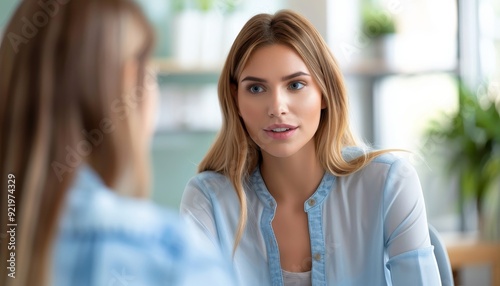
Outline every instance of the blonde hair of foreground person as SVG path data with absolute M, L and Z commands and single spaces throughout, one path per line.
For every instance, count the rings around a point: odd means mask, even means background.
M 241 206 L 241 212 L 233 252 L 241 239 L 247 219 L 247 207 L 243 184 L 251 173 L 257 166 L 261 159 L 260 149 L 251 138 L 245 128 L 244 122 L 239 115 L 236 99 L 236 91 L 239 77 L 252 53 L 260 47 L 276 44 L 287 45 L 300 55 L 321 90 L 322 97 L 327 107 L 321 110 L 320 122 L 314 138 L 316 151 L 321 166 L 327 171 L 337 176 L 343 176 L 348 175 L 362 168 L 377 156 L 391 150 L 384 150 L 369 152 L 351 161 L 346 161 L 340 152 L 344 147 L 358 145 L 349 127 L 348 114 L 348 99 L 341 71 L 332 54 L 321 36 L 308 20 L 293 11 L 283 10 L 274 15 L 264 14 L 256 15 L 247 22 L 238 35 L 231 48 L 222 71 L 218 85 L 218 95 L 223 117 L 222 127 L 214 143 L 199 166 L 198 172 L 210 170 L 218 172 L 227 176 L 236 190 Z
M 132 96 L 125 84 L 125 76 L 134 76 L 132 86 L 144 88 L 146 73 L 145 68 L 154 43 L 153 31 L 139 8 L 130 0 L 60 0 L 50 2 L 54 5 L 47 8 L 42 1 L 22 1 L 5 29 L 0 51 L 0 173 L 2 177 L 2 189 L 6 188 L 8 174 L 13 174 L 15 178 L 16 267 L 15 279 L 8 277 L 7 246 L 10 237 L 2 238 L 0 270 L 2 285 L 44 285 L 50 280 L 51 250 L 64 200 L 79 165 L 87 163 L 97 172 L 107 186 L 124 195 L 142 197 L 148 195 L 143 191 L 148 189 L 148 139 L 143 132 L 145 115 L 141 112 L 145 104 L 142 99 L 143 89 L 135 88 Z M 5 234 L 8 222 L 7 211 L 7 195 L 4 191 L 0 201 L 2 208 L 1 233 Z M 127 75 L 125 65 L 132 62 L 135 71 Z M 97 141 L 97 133 L 101 134 L 101 142 Z

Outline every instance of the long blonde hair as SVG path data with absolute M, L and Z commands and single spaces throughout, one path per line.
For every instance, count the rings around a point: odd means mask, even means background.
M 6 188 L 8 175 L 12 174 L 16 179 L 8 184 L 14 184 L 16 236 L 15 243 L 16 279 L 10 279 L 7 259 L 12 251 L 5 246 L 10 237 L 2 238 L 0 270 L 2 285 L 44 285 L 49 282 L 52 244 L 65 198 L 79 167 L 86 163 L 94 169 L 106 185 L 124 195 L 144 197 L 149 186 L 147 144 L 141 131 L 143 116 L 141 112 L 146 73 L 146 65 L 154 44 L 153 30 L 140 9 L 132 0 L 27 1 L 20 2 L 4 33 L 0 49 L 0 174 L 2 178 L 2 189 Z M 139 66 L 134 92 L 124 90 L 124 65 L 132 59 Z M 5 234 L 8 221 L 7 211 L 4 207 L 8 205 L 7 196 L 4 192 L 0 199 L 2 207 L 1 233 Z
M 344 147 L 357 145 L 349 126 L 348 115 L 348 99 L 345 88 L 342 74 L 331 52 L 319 33 L 309 21 L 302 16 L 290 10 L 282 10 L 273 15 L 267 14 L 259 14 L 251 18 L 242 29 L 235 40 L 228 55 L 218 82 L 218 95 L 223 117 L 222 127 L 214 143 L 200 164 L 198 170 L 200 172 L 210 170 L 218 172 L 227 176 L 231 182 L 238 196 L 241 208 L 238 228 L 235 239 L 234 252 L 242 236 L 247 219 L 246 200 L 243 186 L 251 173 L 257 166 L 261 158 L 260 150 L 250 137 L 242 120 L 239 115 L 234 93 L 241 73 L 252 53 L 260 47 L 275 44 L 281 44 L 289 46 L 301 56 L 319 86 L 327 108 L 322 110 L 319 126 L 315 136 L 316 153 L 320 163 L 325 170 L 341 177 L 352 173 L 362 168 L 378 155 L 388 151 L 378 151 L 368 152 L 354 160 L 346 161 L 340 153 Z

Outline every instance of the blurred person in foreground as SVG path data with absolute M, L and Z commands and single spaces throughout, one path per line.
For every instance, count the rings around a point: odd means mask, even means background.
M 194 227 L 177 217 L 173 212 L 159 208 L 147 199 L 149 186 L 149 146 L 153 133 L 154 111 L 158 93 L 156 76 L 147 68 L 154 42 L 153 30 L 138 6 L 129 0 L 63 0 L 57 1 L 21 1 L 5 31 L 0 49 L 0 173 L 2 177 L 1 216 L 1 242 L 0 284 L 5 286 L 36 285 L 235 285 L 230 263 L 222 258 L 217 248 L 200 240 Z

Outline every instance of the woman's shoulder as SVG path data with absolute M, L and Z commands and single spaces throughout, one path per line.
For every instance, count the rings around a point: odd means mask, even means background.
M 398 152 L 390 150 L 387 150 L 387 152 L 384 152 L 376 157 L 370 162 L 375 163 L 391 165 L 395 163 L 403 163 L 408 162 L 407 156 L 404 155 L 405 152 Z M 359 157 L 364 156 L 372 152 L 380 151 L 378 150 L 366 147 L 356 146 L 349 146 L 342 149 L 342 155 L 345 160 L 348 161 L 355 159 Z M 407 155 L 412 154 L 408 152 Z
M 54 250 L 54 267 L 58 281 L 55 285 L 75 285 L 70 282 L 80 280 L 72 274 L 78 273 L 89 278 L 81 277 L 85 281 L 99 281 L 113 286 L 112 279 L 132 279 L 140 285 L 159 285 L 160 281 L 171 281 L 173 286 L 177 284 L 173 281 L 200 278 L 193 268 L 200 263 L 210 264 L 217 276 L 227 280 L 229 276 L 229 269 L 218 252 L 209 245 L 202 246 L 197 239 L 198 234 L 190 222 L 180 217 L 178 213 L 157 205 L 149 200 L 137 199 L 118 195 L 104 186 L 91 181 L 86 183 L 79 182 L 71 189 L 59 228 Z
M 208 171 L 203 171 L 193 176 L 191 180 L 204 181 L 217 181 L 224 182 L 229 181 L 229 178 L 225 175 L 215 171 L 207 170 Z
M 109 232 L 122 232 L 131 235 L 137 234 L 151 236 L 155 236 L 159 235 L 161 229 L 166 227 L 173 228 L 178 222 L 177 215 L 174 211 L 160 207 L 148 199 L 142 199 L 123 196 L 118 194 L 104 185 L 93 171 L 87 168 L 83 168 L 79 173 L 75 182 L 69 192 L 66 201 L 59 228 L 63 231 L 72 231 L 78 233 L 92 232 L 95 231 L 102 234 Z
M 352 174 L 354 176 L 370 177 L 369 174 L 376 176 L 383 176 L 385 177 L 395 175 L 395 174 L 416 175 L 416 171 L 410 160 L 412 153 L 408 152 L 400 152 L 388 150 L 388 151 L 376 156 L 361 170 Z M 347 147 L 342 150 L 343 157 L 348 161 L 367 154 L 371 152 L 378 151 L 373 149 L 358 147 Z
M 60 231 L 55 244 L 53 266 L 56 281 L 55 285 L 116 285 L 120 281 L 137 285 L 161 285 L 165 283 L 172 285 L 199 285 L 206 281 L 220 280 L 223 285 L 234 285 L 229 261 L 223 258 L 218 248 L 200 239 L 201 235 L 190 222 L 182 218 L 178 214 L 171 211 L 138 203 L 133 207 L 129 204 L 116 213 L 121 219 L 109 210 L 106 214 L 113 218 L 104 219 L 104 223 L 90 223 L 83 227 L 75 227 L 65 228 Z M 139 218 L 133 217 L 131 213 L 136 214 Z
M 203 191 L 211 191 L 224 190 L 229 188 L 232 189 L 233 187 L 231 182 L 227 176 L 223 174 L 213 171 L 204 171 L 197 174 L 188 181 L 186 188 L 186 190 L 192 189 L 194 188 Z

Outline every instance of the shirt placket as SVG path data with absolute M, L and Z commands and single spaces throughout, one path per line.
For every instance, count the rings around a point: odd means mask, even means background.
M 283 285 L 283 280 L 281 268 L 280 257 L 277 241 L 272 228 L 272 221 L 275 214 L 276 204 L 271 197 L 269 200 L 268 206 L 265 207 L 261 220 L 261 225 L 262 231 L 264 235 L 267 251 L 268 257 L 268 263 L 271 279 L 271 285 Z
M 322 204 L 329 192 L 335 179 L 335 177 L 326 172 L 318 189 L 304 204 L 304 210 L 308 216 L 308 225 L 310 234 L 312 261 L 312 285 L 326 285 L 325 262 L 325 243 L 323 234 L 322 217 Z M 268 265 L 270 270 L 271 282 L 273 286 L 279 286 L 283 285 L 283 281 L 278 244 L 272 228 L 272 221 L 275 215 L 276 207 L 276 203 L 265 187 L 262 178 L 258 172 L 253 183 L 259 197 L 265 205 L 261 219 L 261 228 L 265 241 L 268 258 Z
M 311 274 L 312 278 L 312 285 L 326 285 L 325 264 L 325 243 L 323 234 L 322 219 L 322 206 L 314 196 L 305 202 L 305 211 L 307 212 L 311 246 L 312 264 Z

